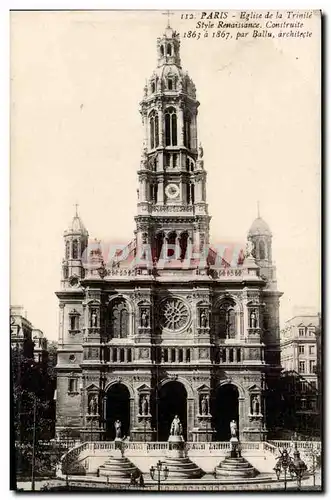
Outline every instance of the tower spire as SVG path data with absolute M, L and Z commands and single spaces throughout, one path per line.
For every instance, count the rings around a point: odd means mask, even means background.
M 167 15 L 167 28 L 170 28 L 170 15 L 174 15 L 174 12 L 172 12 L 168 10 L 167 11 L 162 13 L 162 15 Z
M 75 206 L 75 217 L 78 217 L 78 210 L 79 204 L 77 203 L 73 206 Z
M 261 202 L 257 201 L 257 213 L 259 219 L 260 217 L 260 203 Z

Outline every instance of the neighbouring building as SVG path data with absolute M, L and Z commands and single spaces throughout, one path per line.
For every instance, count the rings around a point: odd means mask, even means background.
M 306 436 L 320 436 L 321 431 L 320 410 L 320 394 L 321 390 L 318 370 L 320 365 L 320 334 L 320 316 L 308 308 L 297 309 L 293 317 L 285 322 L 285 327 L 281 331 L 281 362 L 283 369 L 280 379 L 280 391 L 282 395 L 282 400 L 280 406 L 280 422 L 283 429 L 291 430 Z
M 229 422 L 237 419 L 241 440 L 258 440 L 266 436 L 277 406 L 277 400 L 274 396 L 280 373 L 279 300 L 281 294 L 277 289 L 276 270 L 272 260 L 272 234 L 266 222 L 258 215 L 248 233 L 246 246 L 220 250 L 209 242 L 210 217 L 206 197 L 206 174 L 203 151 L 197 137 L 197 116 L 199 104 L 194 83 L 181 66 L 179 35 L 168 26 L 157 42 L 157 66 L 145 87 L 140 107 L 145 135 L 142 155 L 138 166 L 138 195 L 134 240 L 108 263 L 101 243 L 88 241 L 89 234 L 77 212 L 64 234 L 64 253 L 60 288 L 56 293 L 59 300 L 59 333 L 57 377 L 56 429 L 58 436 L 70 429 L 79 433 L 82 439 L 115 439 L 114 423 L 118 418 L 122 424 L 122 434 L 134 440 L 167 440 L 172 420 L 177 413 L 183 425 L 185 438 L 194 441 L 227 440 L 230 436 Z
M 34 345 L 32 339 L 32 335 L 33 327 L 31 323 L 26 316 L 27 316 L 23 306 L 10 306 L 10 334 L 11 348 L 21 353 L 23 357 L 29 358 L 33 358 L 33 353 Z
M 32 337 L 34 345 L 34 358 L 36 362 L 41 363 L 47 363 L 48 355 L 48 342 L 42 331 L 38 329 L 33 328 L 32 333 Z
M 316 314 L 310 314 L 304 313 L 296 315 L 285 322 L 285 327 L 281 331 L 281 365 L 285 371 L 295 371 L 315 388 L 317 388 L 318 384 L 317 369 L 316 371 L 317 363 L 318 347 L 315 332 L 319 324 L 319 316 Z

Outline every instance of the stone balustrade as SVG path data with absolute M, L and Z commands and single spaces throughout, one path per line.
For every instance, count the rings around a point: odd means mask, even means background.
M 200 350 L 196 347 L 188 347 L 175 345 L 164 345 L 138 346 L 118 344 L 112 345 L 100 344 L 100 347 L 94 346 L 93 350 L 84 352 L 84 360 L 105 362 L 112 364 L 146 362 L 158 364 L 190 364 L 200 360 Z M 204 356 L 204 361 L 219 365 L 242 364 L 254 362 L 259 363 L 263 362 L 263 351 L 260 347 L 255 345 L 251 347 L 247 345 L 243 346 L 222 344 L 217 346 L 213 345 L 203 351 Z M 250 349 L 254 349 L 254 356 L 250 356 Z M 206 357 L 206 350 L 211 353 Z M 141 357 L 141 351 L 143 351 L 143 357 Z M 255 352 L 259 349 L 259 353 Z

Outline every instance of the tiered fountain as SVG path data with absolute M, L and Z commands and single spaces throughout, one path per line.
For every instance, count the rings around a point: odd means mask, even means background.
M 215 477 L 222 479 L 237 479 L 250 478 L 254 477 L 260 473 L 241 455 L 241 448 L 239 440 L 237 436 L 237 425 L 234 419 L 230 423 L 231 434 L 230 443 L 231 447 L 230 454 L 222 461 L 219 464 L 215 469 Z
M 168 441 L 168 450 L 164 461 L 164 465 L 167 466 L 169 473 L 169 478 L 174 479 L 187 479 L 200 478 L 204 473 L 199 467 L 188 458 L 184 439 L 182 435 L 183 431 L 181 423 L 177 415 L 176 415 L 171 425 L 170 435 Z
M 111 457 L 109 457 L 105 463 L 99 468 L 99 475 L 108 477 L 110 481 L 111 480 L 115 480 L 133 477 L 131 476 L 138 477 L 141 473 L 139 470 L 128 458 L 124 456 L 124 444 L 121 437 L 121 423 L 118 419 L 115 423 L 115 429 L 116 433 L 115 442 L 115 449 Z

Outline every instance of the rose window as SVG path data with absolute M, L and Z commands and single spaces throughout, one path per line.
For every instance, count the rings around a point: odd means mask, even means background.
M 185 303 L 178 299 L 170 299 L 163 303 L 161 307 L 161 315 L 160 313 L 161 321 L 161 326 L 162 326 L 170 330 L 178 330 L 186 326 L 188 322 L 189 318 L 189 311 Z

